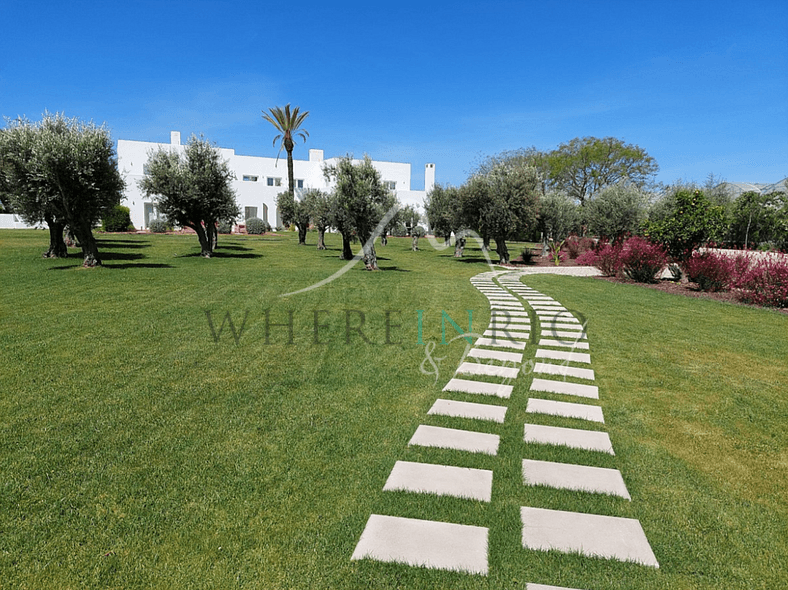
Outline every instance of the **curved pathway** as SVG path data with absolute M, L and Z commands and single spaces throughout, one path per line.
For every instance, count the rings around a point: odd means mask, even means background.
M 481 424 L 504 423 L 514 382 L 519 376 L 533 328 L 538 325 L 537 349 L 533 357 L 533 377 L 525 413 L 568 417 L 604 425 L 604 418 L 591 364 L 590 348 L 584 324 L 559 302 L 526 286 L 520 279 L 529 274 L 546 273 L 591 277 L 599 271 L 588 267 L 538 268 L 484 272 L 470 279 L 476 288 L 487 297 L 491 311 L 490 324 L 463 360 L 427 414 L 475 420 Z M 488 529 L 484 527 L 372 514 L 350 559 L 370 559 L 484 575 L 488 573 Z M 521 510 L 522 544 L 524 550 L 551 550 L 659 566 L 638 520 L 633 519 L 522 506 Z M 454 496 L 490 503 L 494 471 L 453 466 L 397 461 L 383 489 Z M 614 469 L 522 459 L 523 484 L 607 494 L 631 500 L 621 473 Z M 497 455 L 500 438 L 497 434 L 421 424 L 407 444 L 452 449 L 467 453 Z M 536 445 L 556 445 L 614 455 L 613 445 L 607 433 L 598 429 L 563 428 L 527 423 L 523 427 L 523 441 Z M 479 396 L 478 403 L 451 399 L 454 392 Z M 531 590 L 557 587 L 528 584 Z M 485 402 L 497 398 L 496 403 Z

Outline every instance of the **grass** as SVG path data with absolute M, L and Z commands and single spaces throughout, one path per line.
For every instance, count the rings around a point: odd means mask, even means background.
M 80 259 L 44 260 L 45 232 L 0 231 L 0 279 L 4 285 L 0 339 L 0 588 L 523 588 L 526 581 L 580 588 L 778 588 L 788 573 L 788 448 L 785 427 L 788 422 L 788 317 L 775 313 L 588 279 L 538 275 L 525 281 L 588 319 L 588 338 L 607 425 L 525 413 L 530 375 L 518 377 L 511 400 L 482 400 L 509 406 L 506 422 L 500 425 L 426 415 L 464 354 L 464 340 L 441 344 L 442 311 L 464 328 L 471 308 L 476 333 L 487 327 L 490 309 L 467 279 L 489 269 L 473 246 L 462 261 L 420 242 L 421 252 L 410 252 L 410 240 L 391 238 L 378 252 L 383 273 L 367 273 L 356 267 L 322 288 L 284 298 L 342 269 L 337 240 L 328 235 L 328 252 L 297 246 L 293 234 L 221 238 L 217 258 L 203 261 L 195 237 L 102 235 L 99 240 L 106 267 L 84 271 Z M 449 521 L 490 527 L 490 576 L 484 577 L 349 559 L 370 513 Z M 639 518 L 661 566 L 659 570 L 572 555 L 524 551 L 520 544 L 520 505 Z M 416 460 L 494 470 L 492 503 L 381 491 L 396 460 Z M 523 486 L 520 462 L 525 457 L 619 468 L 634 500 Z M 497 432 L 502 442 L 497 458 L 406 446 L 421 423 Z M 617 456 L 523 444 L 525 421 L 609 431 Z M 228 326 L 215 338 L 229 311 L 237 341 Z M 446 321 L 446 341 L 458 335 Z M 452 398 L 480 402 L 471 395 L 452 394 Z M 532 361 L 536 346 L 528 345 L 525 358 Z

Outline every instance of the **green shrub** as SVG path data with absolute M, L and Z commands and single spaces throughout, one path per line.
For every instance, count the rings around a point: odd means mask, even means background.
M 130 209 L 127 207 L 119 205 L 115 205 L 102 219 L 101 230 L 107 232 L 117 232 L 134 231 L 130 216 Z
M 265 221 L 257 217 L 253 217 L 246 220 L 246 229 L 248 234 L 260 235 L 271 231 L 271 226 Z
M 168 224 L 163 220 L 158 219 L 149 221 L 148 227 L 149 231 L 153 233 L 165 233 L 168 229 Z
M 219 234 L 229 234 L 232 232 L 233 222 L 230 220 L 223 220 L 218 223 L 217 230 Z

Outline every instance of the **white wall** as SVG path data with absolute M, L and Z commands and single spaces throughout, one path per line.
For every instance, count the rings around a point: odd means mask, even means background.
M 287 190 L 288 180 L 286 153 L 278 159 L 267 157 L 237 155 L 233 149 L 221 148 L 221 154 L 237 177 L 232 186 L 236 192 L 242 218 L 246 207 L 257 207 L 257 217 L 264 218 L 264 205 L 268 210 L 268 222 L 275 227 L 278 222 L 275 200 L 278 194 Z M 118 140 L 118 163 L 120 171 L 126 181 L 125 195 L 122 204 L 130 208 L 132 223 L 136 229 L 148 229 L 145 220 L 145 204 L 153 201 L 144 196 L 137 183 L 143 176 L 143 168 L 149 154 L 161 148 L 173 149 L 182 152 L 184 148 L 180 143 L 180 133 L 171 131 L 171 143 L 160 143 L 125 140 Z M 373 160 L 373 165 L 380 171 L 382 180 L 395 183 L 398 198 L 405 204 L 415 204 L 421 207 L 427 191 L 410 191 L 411 167 L 410 163 L 382 162 Z M 330 188 L 323 174 L 323 166 L 336 164 L 337 158 L 324 160 L 322 149 L 309 149 L 309 160 L 294 159 L 294 178 L 303 180 L 303 189 L 315 188 L 325 190 Z M 427 169 L 425 176 L 425 186 L 429 190 L 434 182 L 434 164 L 431 170 Z M 268 178 L 281 179 L 279 186 L 268 186 Z M 243 180 L 244 176 L 251 177 L 257 176 L 257 180 Z

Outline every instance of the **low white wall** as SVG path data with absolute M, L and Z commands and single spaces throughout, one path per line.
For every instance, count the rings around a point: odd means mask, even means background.
M 23 221 L 20 216 L 13 214 L 0 214 L 0 229 L 45 229 L 47 225 L 43 224 L 29 225 Z

